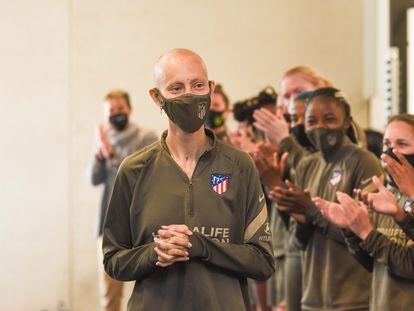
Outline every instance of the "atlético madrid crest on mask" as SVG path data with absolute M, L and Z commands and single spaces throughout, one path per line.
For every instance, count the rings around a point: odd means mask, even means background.
M 229 188 L 229 182 L 230 176 L 221 174 L 211 174 L 210 185 L 212 190 L 219 194 L 222 194 L 226 192 Z
M 200 103 L 199 104 L 198 115 L 199 119 L 203 119 L 205 116 L 207 112 L 207 104 L 206 102 L 202 102 Z

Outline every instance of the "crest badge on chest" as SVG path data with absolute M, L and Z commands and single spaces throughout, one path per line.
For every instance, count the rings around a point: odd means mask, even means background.
M 222 194 L 229 190 L 229 181 L 230 177 L 229 175 L 217 174 L 211 174 L 210 182 L 210 186 L 212 190 L 219 194 Z
M 341 180 L 343 175 L 343 171 L 340 169 L 335 169 L 332 174 L 329 182 L 332 186 L 336 186 Z

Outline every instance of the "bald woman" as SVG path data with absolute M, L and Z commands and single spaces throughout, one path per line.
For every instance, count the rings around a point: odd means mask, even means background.
M 199 55 L 187 49 L 174 49 L 161 56 L 155 66 L 155 88 L 150 90 L 150 95 L 156 105 L 164 111 L 169 118 L 168 128 L 159 141 L 127 158 L 120 167 L 110 201 L 104 227 L 103 242 L 104 266 L 109 275 L 120 281 L 137 281 L 128 304 L 128 310 L 249 310 L 247 278 L 262 280 L 269 278 L 275 271 L 266 203 L 255 167 L 247 154 L 217 140 L 213 132 L 204 128 L 204 122 L 209 109 L 214 82 L 209 80 L 206 66 Z

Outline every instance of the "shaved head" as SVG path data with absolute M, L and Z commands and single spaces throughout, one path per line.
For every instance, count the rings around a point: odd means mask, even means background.
M 181 48 L 177 49 L 173 49 L 160 56 L 156 63 L 154 69 L 155 87 L 149 91 L 151 97 L 156 104 L 162 108 L 163 104 L 163 97 L 168 99 L 180 96 L 185 94 L 204 95 L 210 92 L 213 93 L 215 85 L 214 81 L 209 81 L 206 65 L 201 57 L 196 53 L 190 50 Z
M 162 89 L 169 77 L 172 71 L 176 70 L 184 65 L 187 66 L 192 66 L 196 71 L 200 71 L 205 77 L 208 81 L 208 75 L 206 66 L 202 58 L 196 53 L 188 49 L 177 48 L 168 51 L 161 55 L 157 61 L 154 68 L 154 79 L 155 84 L 158 88 Z

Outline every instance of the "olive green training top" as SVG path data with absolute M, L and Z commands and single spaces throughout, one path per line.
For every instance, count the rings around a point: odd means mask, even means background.
M 353 255 L 349 252 L 341 230 L 324 219 L 316 207 L 312 206 L 307 212 L 306 217 L 314 229 L 312 235 L 306 237 L 306 245 L 302 263 L 303 279 L 302 310 L 369 310 L 369 298 L 371 283 L 371 273 L 362 266 Z M 301 160 L 296 170 L 297 184 L 303 189 L 309 189 L 312 197 L 318 196 L 329 201 L 336 201 L 336 191 L 342 191 L 352 196 L 354 188 L 368 189 L 372 185 L 371 180 L 372 175 L 382 176 L 382 168 L 377 158 L 371 153 L 353 144 L 346 138 L 343 145 L 336 150 L 328 157 L 324 157 L 321 152 L 311 154 Z M 304 226 L 298 223 L 298 231 Z
M 373 225 L 376 227 L 359 246 L 374 258 L 374 265 L 371 298 L 371 311 L 377 311 L 400 310 L 413 310 L 414 306 L 414 243 L 406 234 L 412 235 L 413 225 L 412 216 L 407 214 L 403 220 L 399 222 L 395 222 L 392 217 L 376 213 L 373 213 Z M 403 205 L 407 199 L 398 193 L 399 200 L 399 204 Z
M 206 130 L 206 134 L 213 140 L 213 147 L 200 156 L 191 180 L 187 176 L 172 158 L 165 142 L 166 131 L 160 141 L 126 158 L 119 169 L 105 220 L 103 238 L 104 266 L 110 276 L 121 281 L 137 281 L 128 304 L 128 310 L 250 310 L 246 278 L 264 280 L 270 277 L 275 270 L 271 244 L 271 235 L 267 214 L 267 208 L 257 172 L 251 159 L 248 155 L 216 139 L 211 130 Z M 171 224 L 186 224 L 194 233 L 191 238 L 190 261 L 173 264 L 166 268 L 156 266 L 157 257 L 154 249 L 153 235 L 161 226 Z

